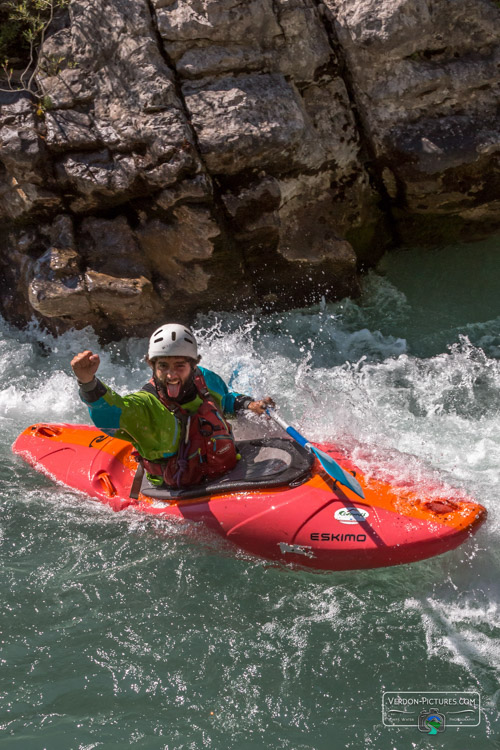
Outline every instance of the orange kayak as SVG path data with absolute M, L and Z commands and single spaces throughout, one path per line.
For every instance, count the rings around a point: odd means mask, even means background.
M 310 454 L 287 437 L 244 441 L 238 444 L 242 458 L 235 470 L 219 480 L 180 492 L 151 486 L 132 454 L 131 443 L 109 436 L 93 426 L 39 423 L 28 427 L 15 441 L 12 450 L 38 470 L 69 487 L 110 506 L 116 511 L 130 510 L 202 523 L 242 549 L 265 558 L 322 570 L 345 570 L 382 567 L 418 561 L 454 549 L 476 531 L 486 518 L 486 508 L 461 493 L 439 492 L 439 488 L 426 487 L 427 496 L 422 497 L 417 487 L 397 487 L 371 473 L 369 481 L 341 451 L 332 446 L 319 446 L 347 471 L 354 473 L 365 494 L 364 499 L 332 480 Z

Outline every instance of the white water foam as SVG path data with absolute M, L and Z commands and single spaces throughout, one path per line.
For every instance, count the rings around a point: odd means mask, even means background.
M 416 471 L 415 458 L 431 473 L 442 471 L 448 480 L 473 493 L 486 504 L 500 483 L 497 468 L 500 462 L 500 363 L 462 335 L 444 351 L 424 360 L 408 353 L 404 339 L 367 328 L 366 322 L 375 323 L 375 310 L 379 313 L 379 322 L 407 318 L 406 298 L 387 281 L 373 276 L 368 280 L 365 307 L 350 301 L 309 310 L 244 320 L 244 316 L 227 314 L 201 318 L 196 329 L 204 365 L 218 372 L 233 389 L 257 397 L 269 394 L 275 398 L 285 419 L 311 439 L 320 442 L 340 442 L 348 447 L 368 472 L 371 464 L 392 464 L 390 469 L 405 478 Z M 2 322 L 1 337 L 0 417 L 13 439 L 16 431 L 35 421 L 88 421 L 87 411 L 79 399 L 69 364 L 72 355 L 88 347 L 101 355 L 100 377 L 122 394 L 139 388 L 150 375 L 143 359 L 147 346 L 147 339 L 132 339 L 102 347 L 92 330 L 72 331 L 55 338 L 34 326 L 19 332 Z M 255 418 L 243 421 L 239 434 L 262 429 L 263 421 Z
M 469 493 L 489 508 L 489 519 L 478 535 L 460 550 L 430 561 L 394 569 L 315 576 L 273 568 L 244 555 L 245 566 L 226 565 L 220 546 L 212 547 L 199 529 L 114 512 L 51 484 L 12 457 L 8 445 L 32 421 L 89 422 L 87 410 L 79 400 L 69 364 L 72 355 L 88 347 L 101 355 L 100 377 L 123 394 L 139 388 L 149 376 L 144 361 L 147 339 L 130 339 L 103 348 L 90 328 L 53 337 L 33 326 L 22 333 L 0 322 L 0 423 L 8 440 L 0 459 L 6 468 L 3 497 L 7 509 L 18 503 L 7 521 L 21 523 L 23 544 L 38 544 L 40 520 L 48 548 L 53 537 L 67 536 L 60 555 L 41 559 L 28 579 L 38 597 L 53 587 L 70 601 L 82 597 L 87 619 L 104 590 L 112 602 L 132 567 L 139 571 L 135 586 L 145 585 L 135 612 L 123 615 L 121 603 L 108 614 L 110 631 L 125 625 L 121 636 L 126 644 L 129 623 L 137 629 L 153 570 L 172 569 L 155 627 L 154 648 L 177 575 L 183 596 L 175 602 L 180 612 L 169 612 L 167 629 L 188 611 L 183 636 L 195 632 L 206 615 L 192 602 L 186 611 L 185 596 L 195 588 L 212 553 L 215 573 L 239 572 L 236 594 L 230 590 L 232 576 L 207 575 L 213 589 L 205 606 L 210 614 L 215 595 L 222 601 L 215 619 L 224 635 L 212 647 L 223 653 L 233 606 L 238 625 L 225 667 L 225 684 L 240 695 L 250 695 L 248 733 L 266 705 L 259 670 L 274 653 L 285 695 L 278 690 L 268 699 L 279 717 L 293 698 L 294 722 L 314 722 L 321 709 L 328 714 L 340 701 L 332 694 L 326 710 L 324 697 L 301 710 L 299 685 L 313 673 L 327 690 L 326 670 L 334 675 L 344 668 L 355 686 L 346 690 L 346 711 L 356 711 L 356 724 L 351 731 L 352 747 L 358 746 L 359 701 L 371 720 L 361 744 L 388 749 L 387 730 L 374 728 L 381 721 L 372 708 L 382 690 L 402 688 L 402 684 L 383 685 L 391 664 L 407 651 L 417 656 L 407 689 L 421 689 L 421 669 L 428 669 L 440 685 L 435 666 L 451 665 L 472 690 L 482 683 L 484 697 L 495 695 L 488 679 L 499 680 L 498 611 L 489 601 L 496 591 L 500 524 L 497 502 L 500 431 L 499 408 L 500 364 L 495 354 L 495 320 L 447 329 L 445 346 L 441 330 L 427 332 L 428 339 L 440 342 L 427 357 L 417 356 L 408 327 L 412 311 L 405 295 L 387 280 L 369 277 L 361 305 L 351 301 L 266 317 L 224 314 L 200 317 L 196 327 L 204 365 L 220 373 L 233 388 L 254 396 L 273 395 L 284 417 L 311 440 L 344 444 L 366 472 L 383 470 L 395 482 L 444 482 L 451 492 Z M 121 657 L 88 647 L 94 672 L 108 669 L 124 694 L 129 666 L 136 661 L 133 684 L 147 684 L 150 674 L 134 651 L 122 670 Z M 259 630 L 257 609 L 239 614 L 240 584 L 244 576 L 245 593 L 269 611 Z M 252 417 L 240 421 L 242 437 L 270 428 L 262 420 Z M 233 729 L 241 725 L 242 712 L 229 706 L 221 720 Z M 214 629 L 213 619 L 200 639 L 204 646 Z M 381 684 L 365 690 L 364 685 L 379 674 Z M 155 546 L 153 536 L 165 534 L 165 544 Z M 184 683 L 183 690 L 187 697 L 195 684 Z M 341 732 L 347 719 L 336 714 Z M 176 649 L 189 656 L 178 637 Z M 245 664 L 248 650 L 256 663 Z M 325 639 L 321 654 L 314 649 Z M 144 621 L 138 642 L 144 641 Z M 131 592 L 121 592 L 124 603 Z

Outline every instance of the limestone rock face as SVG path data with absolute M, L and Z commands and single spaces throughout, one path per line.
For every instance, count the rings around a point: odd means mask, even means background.
M 184 3 L 157 0 L 155 4 L 159 32 L 171 63 L 175 68 L 186 109 L 194 128 L 201 157 L 218 190 L 225 212 L 226 231 L 236 240 L 243 257 L 244 267 L 257 300 L 285 305 L 356 292 L 356 253 L 344 233 L 363 228 L 368 236 L 382 221 L 377 199 L 361 156 L 361 143 L 335 50 L 316 3 L 311 0 L 199 0 Z M 363 254 L 366 243 L 360 239 L 359 250 Z
M 58 215 L 50 226 L 42 227 L 32 243 L 49 243 L 49 248 L 39 258 L 25 260 L 22 283 L 27 283 L 29 301 L 33 309 L 45 318 L 69 320 L 75 325 L 85 326 L 90 323 L 99 328 L 104 320 L 110 319 L 114 325 L 135 327 L 153 323 L 161 311 L 161 304 L 149 277 L 149 268 L 143 259 L 136 236 L 123 216 L 112 220 L 92 218 L 84 219 L 77 233 L 70 217 L 66 215 Z
M 388 195 L 392 198 L 400 229 L 408 240 L 418 241 L 421 235 L 415 234 L 419 227 L 430 230 L 437 221 L 449 232 L 450 222 L 443 222 L 443 217 L 450 217 L 457 228 L 471 233 L 474 223 L 499 217 L 500 186 L 499 181 L 500 127 L 498 118 L 500 47 L 500 7 L 489 0 L 395 0 L 388 2 L 373 0 L 324 0 L 343 51 L 354 91 Z
M 391 239 L 437 242 L 487 233 L 500 225 L 498 86 L 500 10 L 493 0 L 123 0 L 72 0 L 67 15 L 43 43 L 38 80 L 43 107 L 27 92 L 0 93 L 0 273 L 6 290 L 2 312 L 20 324 L 35 315 L 54 329 L 90 324 L 107 336 L 146 332 L 153 325 L 182 315 L 187 322 L 199 311 L 248 305 L 285 307 L 357 292 L 359 266 L 375 262 Z

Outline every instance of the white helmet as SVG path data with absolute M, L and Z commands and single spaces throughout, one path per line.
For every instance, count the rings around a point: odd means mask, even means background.
M 179 356 L 184 356 L 198 360 L 197 344 L 194 335 L 190 329 L 180 324 L 165 324 L 156 330 L 150 338 L 148 352 L 148 358 L 151 360 L 158 357 Z

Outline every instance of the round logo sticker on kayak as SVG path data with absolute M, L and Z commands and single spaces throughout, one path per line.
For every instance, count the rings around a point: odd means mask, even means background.
M 334 516 L 334 518 L 342 523 L 347 524 L 353 524 L 360 523 L 364 522 L 369 515 L 368 511 L 364 509 L 355 507 L 347 508 L 343 507 L 336 510 Z

